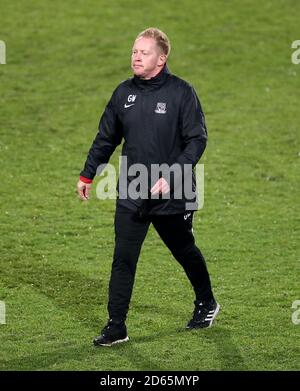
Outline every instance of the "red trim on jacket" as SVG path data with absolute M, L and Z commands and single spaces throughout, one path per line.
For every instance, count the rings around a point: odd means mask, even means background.
M 83 176 L 80 176 L 80 180 L 85 183 L 88 184 L 92 183 L 94 181 L 91 179 L 87 178 Z

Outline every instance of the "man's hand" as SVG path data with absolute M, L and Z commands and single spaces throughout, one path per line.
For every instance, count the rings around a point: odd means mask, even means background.
M 90 188 L 91 190 L 92 184 L 90 183 L 86 183 L 80 180 L 79 180 L 77 184 L 77 189 L 79 196 L 82 200 L 87 201 L 89 198 Z
M 167 194 L 170 190 L 169 184 L 168 183 L 164 178 L 160 178 L 151 189 L 150 191 L 153 195 L 161 193 L 162 194 Z

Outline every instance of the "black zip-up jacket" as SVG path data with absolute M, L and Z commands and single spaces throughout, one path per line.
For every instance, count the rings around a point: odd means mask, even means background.
M 161 72 L 153 78 L 148 80 L 141 79 L 136 76 L 122 82 L 115 90 L 100 120 L 98 133 L 91 147 L 83 170 L 80 175 L 89 179 L 93 179 L 100 164 L 107 163 L 115 149 L 124 140 L 122 155 L 127 157 L 127 168 L 136 163 L 142 163 L 149 169 L 152 164 L 161 164 L 166 163 L 170 165 L 177 163 L 183 168 L 186 163 L 194 168 L 206 148 L 207 134 L 204 115 L 199 100 L 193 87 L 183 80 L 169 72 L 166 65 Z M 133 210 L 146 209 L 148 214 L 171 214 L 182 213 L 188 210 L 196 210 L 198 207 L 186 209 L 186 203 L 195 201 L 184 196 L 180 199 L 174 198 L 174 189 L 179 183 L 183 184 L 184 177 L 171 173 L 170 181 L 171 195 L 168 199 L 153 199 L 145 201 L 139 198 L 128 197 L 122 200 L 121 191 L 118 184 L 119 193 L 117 203 L 122 206 Z M 192 176 L 193 190 L 196 190 L 194 170 L 191 170 Z M 127 184 L 137 177 L 128 175 Z M 153 182 L 148 181 L 148 195 Z

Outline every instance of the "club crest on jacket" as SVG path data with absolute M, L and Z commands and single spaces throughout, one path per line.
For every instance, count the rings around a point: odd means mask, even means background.
M 155 110 L 155 113 L 161 114 L 165 114 L 166 112 L 166 103 L 158 102 Z

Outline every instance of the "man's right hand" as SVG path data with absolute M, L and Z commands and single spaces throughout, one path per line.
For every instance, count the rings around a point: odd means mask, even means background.
M 87 201 L 89 198 L 89 196 L 92 185 L 91 183 L 86 183 L 80 180 L 79 180 L 77 184 L 77 191 L 81 200 Z

